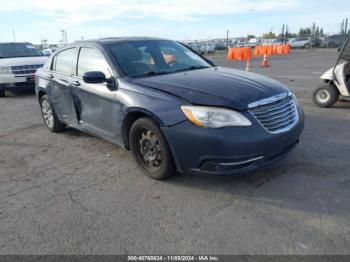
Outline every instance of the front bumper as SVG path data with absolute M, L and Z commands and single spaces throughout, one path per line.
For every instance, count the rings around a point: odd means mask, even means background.
M 0 76 L 0 90 L 17 91 L 32 89 L 34 90 L 35 86 L 34 75 L 30 74 L 32 75 L 19 75 L 21 76 L 13 75 L 8 75 Z
M 163 127 L 162 130 L 167 140 L 175 161 L 178 171 L 184 173 L 234 174 L 244 173 L 251 171 L 285 157 L 298 143 L 299 139 L 304 127 L 304 114 L 301 108 L 299 108 L 299 122 L 290 130 L 282 133 L 274 134 L 268 132 L 256 121 L 252 119 L 253 125 L 249 127 L 231 127 L 215 129 L 198 127 L 187 121 L 185 121 L 173 127 Z

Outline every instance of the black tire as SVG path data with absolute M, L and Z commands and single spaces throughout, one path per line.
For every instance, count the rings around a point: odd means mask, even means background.
M 129 134 L 129 141 L 132 154 L 140 169 L 148 176 L 153 179 L 162 180 L 176 173 L 176 168 L 172 156 L 167 143 L 158 125 L 150 118 L 139 118 L 132 124 Z
M 40 100 L 40 104 L 42 115 L 44 122 L 48 129 L 52 132 L 57 132 L 62 131 L 65 127 L 65 125 L 61 122 L 59 120 L 56 114 L 51 106 L 51 104 L 47 96 L 48 95 L 43 95 Z
M 5 97 L 5 89 L 6 89 L 4 84 L 0 84 L 0 97 Z
M 313 93 L 313 102 L 320 107 L 321 107 L 325 108 L 330 107 L 335 103 L 337 102 L 339 95 L 338 91 L 336 89 L 333 85 L 329 84 L 321 84 Z

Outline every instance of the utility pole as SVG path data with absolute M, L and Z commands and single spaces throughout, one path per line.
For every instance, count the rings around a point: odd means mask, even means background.
M 285 30 L 285 26 L 283 23 L 282 30 L 282 43 L 284 43 L 284 36 Z
M 227 32 L 226 37 L 226 46 L 227 52 L 228 54 L 229 48 L 229 30 L 227 30 L 226 34 Z
M 14 42 L 16 42 L 16 35 L 15 30 L 16 29 L 12 28 L 13 38 Z
M 65 30 L 61 30 L 61 34 L 62 40 L 61 40 L 63 45 L 66 45 L 68 42 L 67 38 L 67 34 Z

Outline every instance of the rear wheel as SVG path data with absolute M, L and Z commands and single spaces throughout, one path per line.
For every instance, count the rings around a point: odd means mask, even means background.
M 43 95 L 40 100 L 40 103 L 42 115 L 44 122 L 49 130 L 53 132 L 58 132 L 64 129 L 65 125 L 61 122 L 60 122 L 50 103 L 48 98 L 47 95 Z
M 134 122 L 130 130 L 129 137 L 130 146 L 133 156 L 141 170 L 148 176 L 154 179 L 161 180 L 173 175 L 176 171 L 175 165 L 170 151 L 166 141 L 157 124 L 149 118 L 140 118 Z
M 324 108 L 332 106 L 338 99 L 339 95 L 336 89 L 333 85 L 329 84 L 323 84 L 317 88 L 313 93 L 313 99 L 314 103 L 320 107 L 324 107 Z

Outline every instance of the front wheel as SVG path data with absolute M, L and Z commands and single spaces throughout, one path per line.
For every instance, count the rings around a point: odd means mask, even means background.
M 154 179 L 161 180 L 173 175 L 176 171 L 175 165 L 170 151 L 166 141 L 157 124 L 149 118 L 140 118 L 134 122 L 130 130 L 129 137 L 130 146 L 133 156 L 141 170 L 148 176 Z
M 0 84 L 0 97 L 5 97 L 5 85 Z
M 48 95 L 43 95 L 40 100 L 40 105 L 43 119 L 45 124 L 50 131 L 54 132 L 58 132 L 64 129 L 65 125 L 61 122 L 60 122 L 56 114 L 51 106 L 50 102 L 47 96 Z
M 313 93 L 313 99 L 314 103 L 320 107 L 325 107 L 323 108 L 330 107 L 338 100 L 339 95 L 336 89 L 333 85 L 329 84 L 323 84 L 317 88 Z

